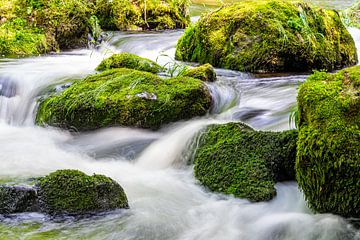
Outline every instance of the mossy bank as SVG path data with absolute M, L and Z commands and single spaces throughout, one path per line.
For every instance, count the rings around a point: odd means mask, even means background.
M 291 180 L 295 180 L 295 163 L 297 131 L 273 132 L 268 132 L 256 131 L 244 124 L 240 123 L 230 123 L 222 125 L 215 125 L 208 127 L 201 137 L 199 147 L 196 151 L 194 160 L 195 166 L 195 177 L 199 180 L 201 184 L 213 191 L 232 195 L 241 198 L 246 198 L 252 201 L 266 201 L 272 199 L 276 194 L 275 183 L 279 181 Z
M 178 42 L 175 56 L 178 60 L 212 64 L 212 66 L 249 72 L 294 72 L 310 71 L 316 69 L 323 69 L 332 70 L 357 64 L 357 55 L 354 41 L 340 19 L 338 12 L 331 10 L 326 10 L 318 8 L 306 3 L 281 0 L 266 0 L 264 1 L 246 1 L 223 6 L 217 10 L 202 16 L 198 22 L 186 29 L 185 33 Z
M 190 20 L 188 10 L 189 4 L 189 0 L 148 0 L 145 7 L 143 1 L 117 0 L 112 1 L 104 0 L 64 0 L 60 1 L 54 0 L 0 0 L 0 56 L 22 56 L 37 55 L 51 51 L 56 51 L 87 46 L 89 41 L 101 42 L 103 40 L 102 29 L 109 30 L 152 30 L 184 28 L 189 24 Z
M 308 78 L 299 90 L 298 101 L 300 118 L 299 125 L 300 130 L 299 135 L 296 166 L 298 182 L 311 208 L 322 213 L 328 212 L 348 217 L 360 217 L 360 151 L 360 71 L 359 66 L 343 70 L 335 74 L 318 72 Z
M 41 102 L 37 113 L 36 122 L 41 125 L 49 125 L 82 131 L 114 126 L 127 126 L 145 128 L 158 129 L 164 124 L 184 119 L 189 119 L 193 117 L 205 115 L 211 107 L 212 101 L 209 91 L 205 84 L 200 80 L 188 77 L 180 77 L 164 79 L 154 74 L 130 69 L 121 68 L 109 70 L 88 77 L 80 81 L 75 82 L 72 86 L 59 94 L 53 95 Z

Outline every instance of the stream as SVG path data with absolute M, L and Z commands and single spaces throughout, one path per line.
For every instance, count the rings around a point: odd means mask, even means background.
M 20 59 L 0 59 L 0 183 L 21 183 L 32 177 L 42 176 L 58 169 L 78 169 L 88 174 L 98 173 L 108 176 L 119 182 L 128 196 L 130 210 L 120 210 L 83 219 L 68 218 L 56 219 L 37 213 L 16 214 L 4 217 L 0 215 L 0 240 L 15 239 L 90 239 L 155 240 L 168 239 L 193 240 L 360 240 L 360 232 L 341 217 L 329 214 L 313 214 L 307 207 L 303 196 L 295 182 L 277 183 L 277 197 L 270 202 L 256 203 L 210 192 L 198 185 L 193 175 L 193 167 L 186 164 L 197 146 L 193 140 L 197 133 L 209 124 L 242 121 L 259 130 L 284 130 L 294 127 L 289 125 L 289 113 L 296 103 L 297 87 L 308 76 L 299 74 L 290 74 L 259 76 L 217 68 L 218 82 L 207 83 L 215 102 L 209 116 L 168 124 L 157 132 L 132 128 L 116 127 L 84 133 L 74 133 L 49 127 L 43 128 L 34 125 L 38 98 L 51 89 L 59 89 L 72 79 L 79 79 L 95 72 L 95 68 L 105 57 L 117 52 L 129 52 L 158 61 L 162 66 L 173 59 L 177 39 L 182 35 L 183 30 L 156 33 L 127 33 L 109 32 L 109 41 L 96 50 L 82 49 L 39 57 Z M 350 29 L 360 50 L 360 30 Z

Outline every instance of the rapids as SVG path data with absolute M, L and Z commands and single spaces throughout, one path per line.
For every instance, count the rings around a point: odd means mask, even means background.
M 128 51 L 158 61 L 161 65 L 169 62 L 174 55 L 176 42 L 183 32 L 179 30 L 159 33 L 109 33 L 112 38 L 98 50 L 83 49 L 52 55 L 22 59 L 4 59 L 0 61 L 0 182 L 22 182 L 28 178 L 44 175 L 57 169 L 78 169 L 89 174 L 95 173 L 104 174 L 118 181 L 125 188 L 131 209 L 102 214 L 84 219 L 50 219 L 46 216 L 36 213 L 17 214 L 0 218 L 0 239 L 129 239 L 229 240 L 235 239 L 254 240 L 347 240 L 360 239 L 360 232 L 352 227 L 345 219 L 331 214 L 314 214 L 310 212 L 295 182 L 277 184 L 278 197 L 268 203 L 254 203 L 218 194 L 210 193 L 196 183 L 192 167 L 186 164 L 196 148 L 195 135 L 209 124 L 233 121 L 244 121 L 256 129 L 269 130 L 280 130 L 289 129 L 288 115 L 296 101 L 297 88 L 307 75 L 256 76 L 217 68 L 218 82 L 208 84 L 215 101 L 214 107 L 208 116 L 167 125 L 157 132 L 145 130 L 118 127 L 99 130 L 88 133 L 74 133 L 49 127 L 43 128 L 34 125 L 34 121 L 38 99 L 50 88 L 60 89 L 71 79 L 83 77 L 92 73 L 102 59 L 114 52 Z M 360 46 L 360 31 L 350 28 L 358 47 Z

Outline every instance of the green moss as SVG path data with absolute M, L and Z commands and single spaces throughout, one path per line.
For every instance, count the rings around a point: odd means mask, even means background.
M 190 69 L 185 72 L 184 76 L 191 77 L 207 82 L 212 82 L 216 81 L 216 73 L 213 67 L 209 64 L 205 64 L 191 69 Z
M 118 54 L 115 54 L 108 58 L 102 61 L 98 67 L 95 70 L 102 71 L 115 68 L 126 68 L 131 69 L 148 72 L 155 73 L 159 73 L 162 69 L 162 67 L 160 66 L 155 62 L 145 58 L 142 58 L 136 55 L 129 53 L 122 53 Z
M 17 18 L 0 25 L 0 56 L 3 55 L 7 56 L 16 55 L 24 56 L 33 55 L 38 55 L 43 53 L 47 51 L 48 47 L 47 46 L 45 34 L 39 29 L 35 28 L 29 28 L 27 25 L 26 20 L 19 18 Z
M 296 166 L 298 183 L 305 195 L 310 207 L 319 212 L 329 212 L 349 217 L 360 217 L 360 151 L 360 96 L 359 92 L 360 84 L 360 67 L 349 68 L 334 74 L 318 72 L 311 76 L 307 80 L 300 88 L 298 98 L 299 112 L 300 116 L 299 127 L 300 128 Z
M 157 129 L 163 124 L 165 124 L 182 119 L 188 119 L 197 116 L 205 115 L 211 106 L 211 97 L 207 88 L 200 80 L 186 77 L 163 79 L 154 74 L 127 69 L 113 69 L 94 75 L 88 77 L 75 83 L 59 95 L 55 95 L 42 102 L 39 107 L 36 119 L 36 123 L 69 128 L 74 128 L 79 131 L 88 130 L 118 125 Z
M 40 210 L 52 214 L 83 214 L 87 213 L 112 210 L 118 208 L 128 208 L 127 198 L 121 186 L 112 179 L 102 175 L 97 175 L 89 176 L 77 170 L 59 170 L 44 177 L 40 178 L 37 184 Z
M 114 16 L 114 21 L 117 28 L 121 30 L 146 29 L 153 29 L 157 30 L 181 28 L 185 28 L 190 22 L 190 18 L 188 10 L 189 4 L 189 0 L 149 0 L 145 1 L 135 0 L 134 1 L 128 0 L 121 0 L 117 1 L 113 1 L 112 11 Z
M 195 156 L 195 177 L 199 180 L 201 184 L 213 191 L 234 195 L 235 197 L 246 198 L 252 201 L 264 201 L 272 199 L 276 194 L 274 186 L 277 181 L 291 180 L 295 178 L 295 170 L 294 172 L 297 135 L 297 131 L 275 132 L 267 132 L 255 131 L 246 125 L 239 123 L 230 123 L 228 124 L 210 126 L 201 137 L 200 144 Z
M 188 28 L 178 42 L 176 52 L 176 59 L 186 61 L 212 64 L 212 66 L 250 72 L 310 71 L 314 69 L 326 69 L 331 70 L 356 64 L 357 60 L 357 55 L 354 41 L 342 23 L 341 19 L 336 11 L 320 9 L 306 3 L 277 0 L 256 1 L 252 0 L 231 4 L 205 15 L 194 25 Z

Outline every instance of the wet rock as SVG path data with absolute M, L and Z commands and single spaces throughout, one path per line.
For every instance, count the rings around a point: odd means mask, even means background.
M 0 96 L 2 96 L 10 98 L 16 96 L 16 87 L 17 89 L 16 83 L 14 83 L 11 79 L 7 78 L 0 78 Z
M 0 188 L 0 214 L 6 214 L 26 212 L 32 212 L 38 210 L 37 201 L 37 194 L 35 188 L 20 186 L 10 186 L 2 185 Z

